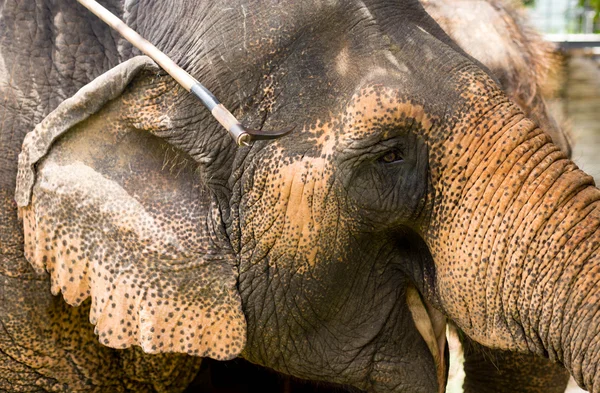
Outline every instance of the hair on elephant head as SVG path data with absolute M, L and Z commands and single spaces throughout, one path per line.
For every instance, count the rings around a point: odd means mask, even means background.
M 255 129 L 296 127 L 294 132 L 274 141 L 259 141 L 248 147 L 237 147 L 203 108 L 145 57 L 134 57 L 105 72 L 49 114 L 25 139 L 19 161 L 16 198 L 23 221 L 25 255 L 40 277 L 48 279 L 53 292 L 75 307 L 89 299 L 89 317 L 102 346 L 121 350 L 138 345 L 146 353 L 171 353 L 225 359 L 239 357 L 299 378 L 329 382 L 374 392 L 444 392 L 447 367 L 444 338 L 446 318 L 452 319 L 471 339 L 490 347 L 543 355 L 565 364 L 584 386 L 598 393 L 596 368 L 597 294 L 594 285 L 599 217 L 596 208 L 600 194 L 593 184 L 505 94 L 492 76 L 450 39 L 416 1 L 244 2 L 139 1 L 124 3 L 122 14 L 127 22 L 186 68 L 234 110 L 236 117 Z M 89 388 L 109 380 L 90 369 L 93 379 L 48 368 L 41 371 L 58 383 Z M 148 374 L 132 367 L 118 371 L 142 384 Z M 147 382 L 156 390 L 168 390 L 174 374 L 165 373 L 160 381 Z M 162 355 L 172 372 L 188 356 Z M 90 355 L 70 351 L 75 363 Z M 119 47 L 120 55 L 127 58 L 128 48 Z

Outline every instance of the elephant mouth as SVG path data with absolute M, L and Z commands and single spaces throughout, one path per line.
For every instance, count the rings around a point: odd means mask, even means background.
M 202 368 L 185 393 L 202 393 L 206 392 L 217 393 L 233 392 L 240 393 L 255 391 L 267 391 L 293 393 L 310 392 L 315 393 L 352 392 L 357 393 L 364 392 L 356 388 L 342 385 L 304 380 L 289 376 L 249 362 L 240 357 L 229 361 L 217 361 L 206 357 L 202 363 Z M 446 387 L 448 372 L 448 358 L 446 352 L 446 333 L 447 321 L 445 316 L 426 301 L 414 286 L 410 285 L 406 289 L 406 301 L 414 321 L 415 326 L 430 350 L 435 364 L 438 387 L 438 392 L 442 393 L 446 391 Z
M 205 357 L 202 362 L 202 367 L 192 384 L 186 389 L 185 393 L 233 393 L 242 393 L 256 391 L 267 391 L 291 393 L 328 393 L 339 392 L 366 393 L 358 388 L 345 385 L 305 380 L 280 373 L 265 367 L 254 364 L 240 357 L 229 361 L 218 361 Z M 439 393 L 444 393 L 446 389 L 449 365 L 446 346 L 447 342 L 446 337 L 447 320 L 445 316 L 424 299 L 422 295 L 413 285 L 409 284 L 406 288 L 406 303 L 416 328 L 426 344 L 432 356 L 436 370 L 436 376 Z
M 447 323 L 445 315 L 426 302 L 414 286 L 409 285 L 406 290 L 406 298 L 408 307 L 411 313 L 416 327 L 426 343 L 433 357 L 436 368 L 436 373 L 439 392 L 443 393 L 446 389 L 448 364 L 445 352 L 446 350 L 446 327 Z

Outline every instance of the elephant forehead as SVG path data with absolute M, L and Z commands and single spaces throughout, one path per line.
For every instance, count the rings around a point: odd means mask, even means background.
M 431 125 L 430 116 L 426 114 L 423 105 L 403 94 L 399 89 L 387 86 L 381 82 L 363 87 L 355 93 L 342 118 L 344 126 L 341 131 L 350 139 L 358 140 L 370 137 L 378 133 L 382 139 L 387 139 L 395 135 L 393 128 L 407 126 L 407 120 L 420 122 L 424 129 L 429 129 Z

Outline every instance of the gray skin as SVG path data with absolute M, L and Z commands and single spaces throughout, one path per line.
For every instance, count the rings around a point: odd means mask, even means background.
M 375 392 L 439 392 L 446 366 L 435 348 L 440 310 L 474 340 L 486 346 L 544 356 L 565 364 L 583 387 L 600 392 L 597 372 L 598 295 L 595 287 L 599 191 L 505 95 L 487 71 L 452 42 L 415 1 L 235 3 L 131 2 L 110 8 L 209 87 L 249 127 L 279 128 L 294 123 L 295 132 L 279 140 L 238 148 L 198 103 L 143 57 L 107 71 L 133 54 L 129 47 L 71 2 L 40 3 L 3 2 L 1 23 L 2 157 L 2 283 L 0 354 L 0 389 L 16 391 L 178 391 L 192 379 L 203 356 L 226 360 L 237 356 L 300 378 L 332 382 Z M 13 201 L 18 153 L 25 134 L 47 115 L 43 123 L 26 139 L 20 160 L 17 197 L 23 230 Z M 97 76 L 101 77 L 50 114 L 60 102 Z
M 466 52 L 484 64 L 497 79 L 505 92 L 523 111 L 525 115 L 538 124 L 567 156 L 571 158 L 572 142 L 568 127 L 556 121 L 545 102 L 545 96 L 555 94 L 548 79 L 550 74 L 560 69 L 554 45 L 544 40 L 530 24 L 523 10 L 514 1 L 498 0 L 421 0 L 426 10 L 452 39 Z M 570 374 L 560 365 L 535 356 L 483 348 L 463 335 L 466 380 L 464 392 L 513 392 L 517 385 L 522 392 L 551 392 L 564 393 Z
M 555 95 L 549 75 L 560 70 L 554 45 L 544 40 L 530 24 L 522 8 L 513 1 L 497 0 L 427 0 L 421 2 L 426 10 L 444 30 L 462 49 L 485 65 L 497 79 L 509 98 L 519 105 L 526 115 L 540 125 L 558 147 L 570 157 L 572 146 L 568 128 L 562 128 L 552 115 L 545 102 L 545 97 Z M 514 392 L 516 388 L 520 392 L 563 393 L 568 383 L 569 373 L 560 364 L 532 355 L 489 349 L 476 344 L 463 334 L 461 339 L 466 349 L 463 353 L 465 358 L 466 385 L 462 387 L 465 392 Z M 202 372 L 194 381 L 194 386 L 211 385 L 211 391 L 246 391 L 244 387 L 254 382 L 264 384 L 268 381 L 275 385 L 285 380 L 293 391 L 302 388 L 304 382 L 264 372 L 259 374 L 255 367 L 246 364 L 238 359 L 223 365 L 212 362 L 204 362 Z M 311 387 L 311 391 L 325 392 L 328 388 L 321 386 Z M 235 386 L 233 381 L 245 381 L 241 386 Z M 255 375 L 249 378 L 249 372 Z

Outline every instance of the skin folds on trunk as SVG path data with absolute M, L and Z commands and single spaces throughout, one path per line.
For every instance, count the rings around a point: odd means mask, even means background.
M 581 385 L 593 392 L 600 392 L 600 375 L 596 370 L 599 358 L 600 294 L 595 283 L 600 279 L 597 250 L 600 245 L 600 191 L 594 187 L 593 179 L 578 169 L 532 122 L 528 120 L 511 104 L 500 98 L 473 102 L 474 108 L 469 118 L 477 127 L 455 127 L 457 131 L 438 148 L 444 150 L 443 158 L 432 166 L 432 179 L 437 186 L 432 220 L 424 232 L 437 266 L 437 294 L 447 313 L 471 338 L 486 346 L 541 355 L 564 364 Z

